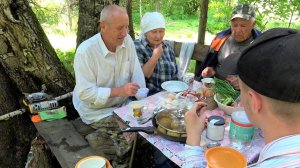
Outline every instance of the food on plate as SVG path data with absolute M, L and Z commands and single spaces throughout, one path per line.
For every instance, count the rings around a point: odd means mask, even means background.
M 181 133 L 181 137 L 187 137 L 187 134 L 183 133 L 182 135 Z
M 173 93 L 169 93 L 167 97 L 169 98 L 167 99 L 174 100 L 176 97 L 177 96 Z
M 175 130 L 179 128 L 180 126 L 180 122 L 177 120 L 172 120 L 171 125 L 170 126 L 172 130 Z
M 198 100 L 202 99 L 202 95 L 201 94 L 190 90 L 185 90 L 187 91 L 184 91 L 180 93 L 179 92 L 178 98 L 188 98 L 186 99 L 192 102 L 198 101 Z
M 166 129 L 165 129 L 160 126 L 157 127 L 157 128 L 160 133 L 165 134 L 166 134 Z
M 171 129 L 171 125 L 172 119 L 168 117 L 161 117 L 161 119 L 160 117 L 158 121 L 160 125 L 166 128 Z
M 175 137 L 180 137 L 181 135 L 182 134 L 174 132 L 168 131 L 167 130 L 167 135 Z
M 159 113 L 159 118 L 157 119 L 159 119 L 163 117 L 169 117 L 170 119 L 171 115 L 171 112 L 167 111 L 164 111 Z

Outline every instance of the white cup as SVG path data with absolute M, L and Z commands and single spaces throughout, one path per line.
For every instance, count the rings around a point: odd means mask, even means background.
M 149 90 L 148 88 L 142 88 L 138 89 L 138 90 L 135 96 L 138 100 L 140 100 L 147 97 Z

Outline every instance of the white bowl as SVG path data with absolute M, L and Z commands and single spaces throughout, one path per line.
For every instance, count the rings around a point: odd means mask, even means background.
M 75 166 L 75 168 L 106 168 L 107 164 L 107 160 L 105 158 L 98 156 L 90 156 L 86 157 L 80 160 Z
M 223 104 L 218 100 L 220 99 L 218 95 L 219 94 L 215 94 L 214 96 L 214 100 L 215 100 L 218 106 L 221 110 L 225 112 L 225 114 L 230 115 L 235 111 L 240 111 L 245 109 L 242 107 L 236 107 L 230 106 Z

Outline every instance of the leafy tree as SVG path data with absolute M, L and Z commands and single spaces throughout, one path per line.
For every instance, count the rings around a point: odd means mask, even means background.
M 254 4 L 257 8 L 257 13 L 256 11 L 257 17 L 257 27 L 261 30 L 263 30 L 274 27 L 282 27 L 299 28 L 299 26 L 296 21 L 299 20 L 300 10 L 300 0 L 279 0 L 281 1 L 275 0 L 240 0 L 237 2 L 242 3 L 249 3 Z M 282 23 L 284 24 L 279 24 Z

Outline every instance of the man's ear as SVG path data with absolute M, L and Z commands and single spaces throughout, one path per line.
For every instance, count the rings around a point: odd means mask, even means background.
M 101 31 L 102 30 L 105 29 L 106 25 L 104 21 L 103 21 L 99 23 L 99 27 Z
M 251 106 L 252 111 L 254 115 L 260 113 L 262 108 L 262 96 L 256 92 L 252 90 L 251 90 L 247 92 L 249 93 L 248 94 L 250 98 L 249 99 L 250 102 L 249 103 Z

